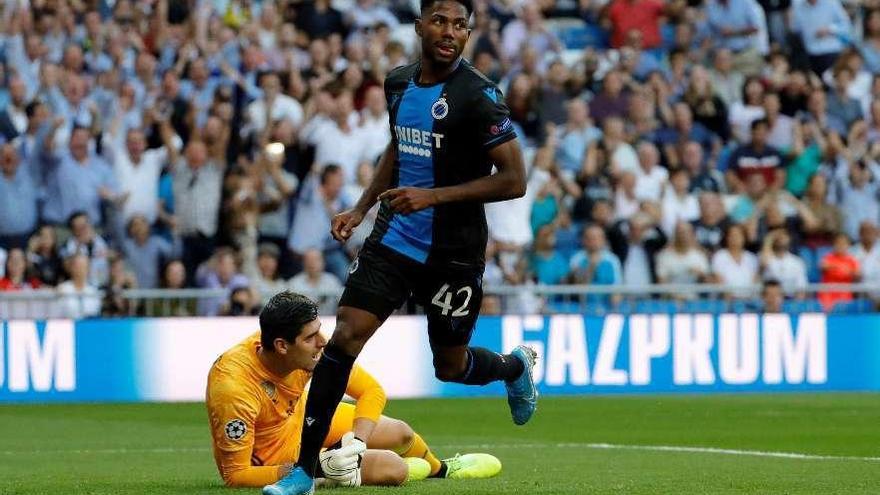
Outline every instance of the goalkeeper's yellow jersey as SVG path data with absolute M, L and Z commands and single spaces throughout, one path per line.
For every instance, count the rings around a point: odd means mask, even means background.
M 304 391 L 312 372 L 297 370 L 284 377 L 275 375 L 263 366 L 257 356 L 260 340 L 259 331 L 221 355 L 212 366 L 208 376 L 206 402 L 212 433 L 214 457 L 221 475 L 228 486 L 261 486 L 273 483 L 280 478 L 282 465 L 294 462 L 298 458 L 302 425 L 306 399 Z M 346 431 L 350 431 L 354 418 L 367 418 L 377 422 L 385 406 L 385 394 L 380 384 L 362 368 L 354 365 L 345 393 L 357 401 L 355 408 L 343 403 L 338 410 L 324 447 L 331 445 Z

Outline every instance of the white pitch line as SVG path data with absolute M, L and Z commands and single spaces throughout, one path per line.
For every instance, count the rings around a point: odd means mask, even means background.
M 108 449 L 76 449 L 42 450 L 24 450 L 16 451 L 12 450 L 4 451 L 0 451 L 0 455 L 8 456 L 17 455 L 48 455 L 71 454 L 100 454 L 107 455 L 130 454 L 167 453 L 169 454 L 178 453 L 201 452 L 209 452 L 211 449 L 204 447 L 182 448 L 167 447 L 169 448 L 158 448 L 130 449 L 126 448 Z
M 751 450 L 727 449 L 720 448 L 655 445 L 635 445 L 600 443 L 512 443 L 508 444 L 436 444 L 431 446 L 435 449 L 449 450 L 500 449 L 542 448 L 609 450 L 626 450 L 727 455 L 807 460 L 880 462 L 880 457 L 860 456 L 842 456 Z M 125 449 L 80 449 L 64 450 L 0 451 L 0 456 L 77 454 L 94 455 L 148 454 L 199 453 L 211 451 L 208 447 L 170 448 Z
M 875 462 L 880 462 L 880 457 L 858 456 L 841 456 L 768 451 L 729 449 L 706 447 L 672 446 L 662 445 L 634 445 L 599 443 L 576 443 L 536 444 L 522 443 L 524 444 L 482 444 L 437 446 L 441 448 L 479 449 L 536 448 L 545 447 L 562 448 L 574 448 L 608 450 L 631 450 L 661 452 L 672 452 L 744 456 L 812 460 L 860 461 Z
M 614 449 L 681 452 L 690 453 L 703 453 L 746 456 L 781 458 L 811 460 L 836 460 L 859 461 L 880 462 L 880 457 L 858 456 L 844 456 L 809 454 L 785 452 L 763 451 L 728 449 L 705 447 L 658 446 L 622 445 L 595 443 L 597 444 L 587 444 L 588 447 L 594 449 Z

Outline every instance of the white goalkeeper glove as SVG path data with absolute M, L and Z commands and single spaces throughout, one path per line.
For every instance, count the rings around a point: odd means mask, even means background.
M 336 482 L 337 486 L 361 486 L 361 473 L 360 468 L 363 456 L 367 448 L 365 443 L 355 437 L 353 432 L 348 432 L 342 438 L 340 448 L 326 450 L 319 455 L 319 461 L 325 478 L 331 482 Z

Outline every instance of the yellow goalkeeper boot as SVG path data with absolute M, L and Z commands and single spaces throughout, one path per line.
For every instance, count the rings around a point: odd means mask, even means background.
M 418 481 L 426 479 L 430 475 L 431 469 L 430 463 L 424 459 L 416 457 L 408 457 L 403 459 L 408 469 L 407 481 Z
M 442 461 L 446 468 L 445 478 L 453 479 L 480 479 L 493 477 L 499 474 L 502 468 L 500 460 L 490 454 L 480 453 L 473 453 L 471 454 L 457 455 L 450 459 L 446 459 Z

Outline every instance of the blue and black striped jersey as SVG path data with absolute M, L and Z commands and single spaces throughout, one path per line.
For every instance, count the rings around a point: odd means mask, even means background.
M 393 145 L 397 151 L 392 187 L 436 188 L 461 184 L 490 174 L 493 167 L 487 151 L 516 137 L 507 107 L 498 88 L 464 59 L 458 66 L 444 81 L 429 85 L 417 83 L 420 65 L 416 63 L 394 69 L 386 78 L 385 91 L 388 104 Z M 460 202 L 440 205 L 407 215 L 396 214 L 383 204 L 368 243 L 380 244 L 420 263 L 457 263 L 482 265 L 487 238 L 487 228 L 483 203 Z

